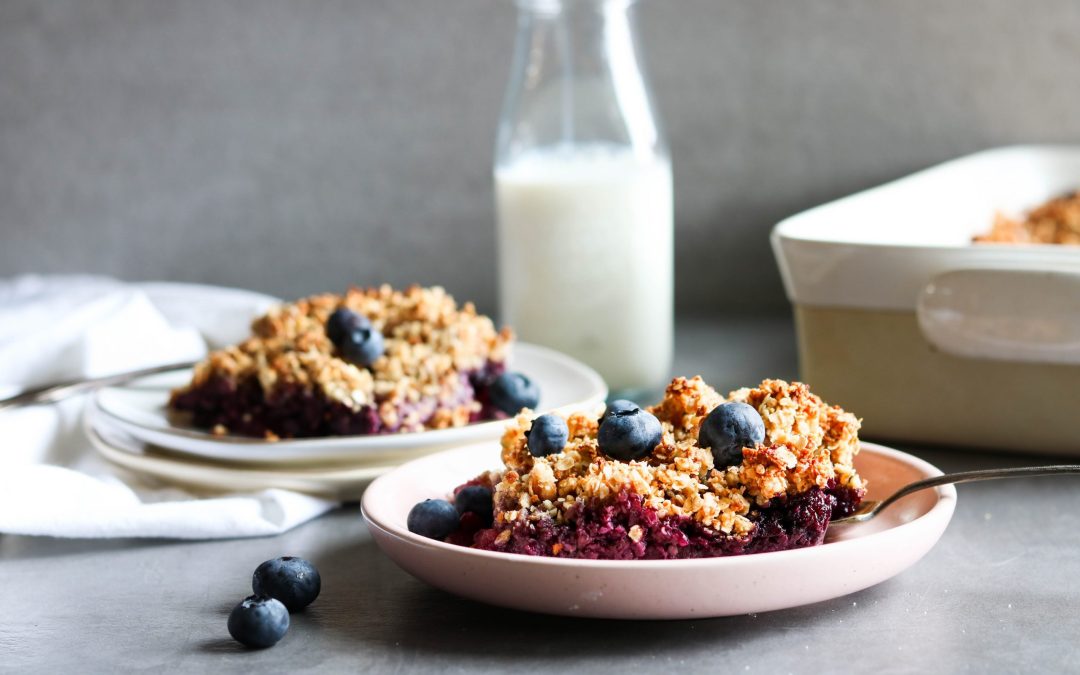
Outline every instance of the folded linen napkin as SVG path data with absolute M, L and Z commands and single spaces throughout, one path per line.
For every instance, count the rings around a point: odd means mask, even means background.
M 330 510 L 336 503 L 285 490 L 274 490 L 201 499 L 178 489 L 161 487 L 115 471 L 94 451 L 81 426 L 85 395 L 54 404 L 0 411 L 0 532 L 67 537 L 154 537 L 192 539 L 256 536 L 278 534 Z M 199 359 L 211 347 L 238 341 L 246 335 L 251 318 L 263 311 L 275 299 L 250 292 L 206 286 L 164 283 L 127 284 L 101 277 L 73 276 L 29 277 L 0 280 L 0 397 L 53 381 L 102 375 L 165 363 Z

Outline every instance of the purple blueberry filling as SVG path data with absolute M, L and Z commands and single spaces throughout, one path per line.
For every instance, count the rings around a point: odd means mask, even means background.
M 656 511 L 644 505 L 640 495 L 624 490 L 611 503 L 589 505 L 570 513 L 566 524 L 557 524 L 548 517 L 534 522 L 519 520 L 509 526 L 509 539 L 499 537 L 507 527 L 481 528 L 475 520 L 463 518 L 459 530 L 449 537 L 449 542 L 481 549 L 527 555 L 612 560 L 698 558 L 751 554 L 814 546 L 822 544 L 830 519 L 851 513 L 859 504 L 865 491 L 838 486 L 832 481 L 825 489 L 815 488 L 794 497 L 773 500 L 769 505 L 752 511 L 749 517 L 756 527 L 745 536 L 730 535 L 704 526 L 685 516 L 660 518 Z M 633 526 L 638 527 L 636 540 L 630 536 Z
M 197 428 L 212 429 L 221 424 L 232 434 L 261 437 L 271 434 L 284 438 L 387 434 L 400 432 L 405 417 L 417 412 L 422 424 L 426 424 L 440 408 L 456 408 L 475 400 L 481 402 L 481 410 L 470 417 L 470 422 L 506 418 L 487 401 L 488 382 L 504 370 L 504 363 L 489 362 L 484 368 L 461 374 L 461 385 L 454 400 L 440 401 L 430 396 L 414 403 L 403 403 L 398 406 L 397 423 L 389 424 L 379 416 L 375 407 L 368 405 L 355 410 L 316 391 L 294 384 L 282 384 L 268 397 L 255 377 L 238 382 L 222 377 L 211 378 L 199 387 L 176 393 L 169 402 L 173 410 L 190 413 L 190 423 Z

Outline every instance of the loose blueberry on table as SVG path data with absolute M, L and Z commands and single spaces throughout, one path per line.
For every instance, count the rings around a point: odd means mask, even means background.
M 307 560 L 291 556 L 285 556 L 266 561 L 259 566 L 253 574 L 252 587 L 255 595 L 272 597 L 283 603 L 290 612 L 298 611 L 310 604 L 318 597 L 321 589 L 321 578 L 317 569 Z
M 480 485 L 493 493 L 494 519 L 481 525 L 431 499 L 417 505 L 408 516 L 410 531 L 472 548 L 527 555 L 624 560 L 711 557 L 783 550 L 821 544 L 830 520 L 853 512 L 865 493 L 865 484 L 854 468 L 860 422 L 854 415 L 822 401 L 803 384 L 772 380 L 722 396 L 698 377 L 673 379 L 660 403 L 647 409 L 625 400 L 611 402 L 600 419 L 586 414 L 532 416 L 524 412 L 511 422 L 501 444 L 505 470 L 483 474 L 456 489 L 457 496 Z M 455 527 L 452 515 L 461 515 Z
M 227 624 L 229 633 L 235 639 L 246 646 L 254 648 L 266 648 L 272 646 L 282 639 L 290 626 L 289 612 L 283 603 L 273 598 L 253 595 L 246 598 L 231 611 Z
M 231 611 L 226 625 L 231 636 L 246 646 L 254 648 L 264 648 L 272 646 L 281 640 L 290 627 L 290 613 L 304 608 L 316 599 L 321 589 L 321 577 L 313 564 L 301 558 L 290 556 L 285 556 L 265 561 L 257 567 L 252 577 L 253 595 L 246 598 Z

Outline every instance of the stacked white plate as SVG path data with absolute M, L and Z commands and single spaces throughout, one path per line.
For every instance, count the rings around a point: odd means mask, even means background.
M 218 436 L 174 422 L 165 407 L 171 390 L 190 381 L 190 370 L 142 378 L 119 387 L 104 388 L 95 393 L 86 412 L 87 433 L 98 451 L 109 461 L 128 470 L 204 491 L 255 490 L 276 487 L 341 499 L 357 499 L 369 480 L 408 460 L 447 448 L 487 441 L 496 453 L 504 422 L 485 422 L 452 429 L 386 435 L 318 438 L 273 441 L 237 436 Z M 601 376 L 587 366 L 556 351 L 519 342 L 514 348 L 512 368 L 530 377 L 541 388 L 541 409 L 562 411 L 599 409 L 608 393 Z

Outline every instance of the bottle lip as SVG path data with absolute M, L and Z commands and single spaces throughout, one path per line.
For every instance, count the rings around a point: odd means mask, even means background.
M 546 13 L 556 13 L 568 8 L 585 7 L 624 9 L 636 4 L 639 0 L 515 0 L 518 9 Z

